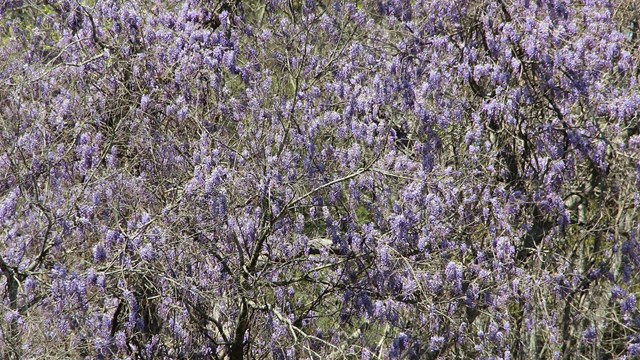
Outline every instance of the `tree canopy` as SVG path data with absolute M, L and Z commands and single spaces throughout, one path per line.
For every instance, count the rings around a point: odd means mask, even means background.
M 0 355 L 3 359 L 120 358 L 143 359 L 561 359 L 640 358 L 640 167 L 638 10 L 634 2 L 595 0 L 364 0 L 360 1 L 62 0 L 4 0 L 0 5 L 0 310 Z

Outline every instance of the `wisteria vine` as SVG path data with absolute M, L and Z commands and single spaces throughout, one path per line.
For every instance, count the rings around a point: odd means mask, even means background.
M 0 3 L 0 337 L 1 359 L 79 358 L 192 359 L 548 359 L 640 358 L 640 169 L 638 8 L 616 0 L 366 0 L 362 1 L 62 0 L 10 0 Z

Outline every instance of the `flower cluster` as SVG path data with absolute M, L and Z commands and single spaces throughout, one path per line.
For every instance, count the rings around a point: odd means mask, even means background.
M 640 276 L 640 148 L 637 20 L 633 11 L 604 0 L 580 3 L 561 0 L 290 1 L 136 0 L 57 0 L 35 5 L 25 1 L 5 1 L 0 7 L 0 310 L 0 358 L 276 358 L 427 358 L 632 357 L 640 355 L 640 310 L 637 305 Z

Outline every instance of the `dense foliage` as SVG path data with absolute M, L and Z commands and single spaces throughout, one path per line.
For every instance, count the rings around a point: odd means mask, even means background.
M 1 359 L 80 358 L 379 359 L 492 358 L 497 359 L 576 358 L 603 359 L 640 356 L 640 175 L 638 14 L 616 0 L 241 1 L 183 0 L 8 0 L 0 3 L 0 353 Z

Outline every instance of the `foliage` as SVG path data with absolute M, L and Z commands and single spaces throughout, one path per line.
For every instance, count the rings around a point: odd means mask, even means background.
M 633 7 L 602 0 L 359 1 L 61 0 L 8 0 L 0 5 L 0 287 L 2 314 L 0 344 L 1 358 L 205 358 L 256 359 L 615 358 L 640 356 L 640 237 L 640 172 L 638 19 Z

